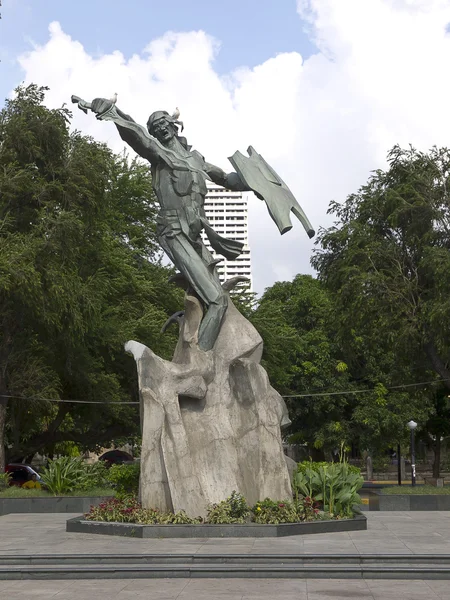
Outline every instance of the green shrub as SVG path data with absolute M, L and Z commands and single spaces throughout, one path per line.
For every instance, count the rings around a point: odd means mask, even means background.
M 344 464 L 342 463 L 320 462 L 304 461 L 297 464 L 297 471 L 305 473 L 306 469 L 311 469 L 318 472 L 321 467 L 327 467 L 334 464 Z M 346 462 L 347 465 L 350 472 L 360 475 L 362 470 L 357 466 L 351 465 Z
M 247 518 L 250 514 L 250 509 L 244 497 L 239 493 L 234 490 L 227 499 L 215 504 L 210 505 L 208 509 L 206 522 L 213 524 L 245 523 Z
M 89 477 L 86 467 L 80 458 L 76 458 L 68 456 L 64 456 L 50 461 L 47 467 L 42 469 L 40 474 L 43 482 L 50 493 L 57 495 L 69 493 L 77 489 L 83 489 L 87 484 Z
M 92 464 L 88 464 L 78 457 L 65 456 L 49 461 L 48 466 L 41 471 L 41 476 L 42 480 L 49 492 L 55 495 L 67 494 L 74 492 L 86 492 L 94 488 L 107 488 L 108 486 L 106 465 L 101 461 Z
M 139 488 L 140 464 L 139 462 L 132 462 L 134 463 L 112 465 L 107 472 L 107 479 L 109 483 L 113 485 L 116 490 L 118 496 L 137 495 Z
M 178 513 L 162 512 L 157 509 L 144 509 L 140 504 L 135 497 L 125 497 L 120 499 L 112 499 L 102 503 L 97 506 L 92 506 L 89 512 L 84 516 L 88 520 L 107 522 L 112 522 L 133 523 L 150 525 L 155 524 L 193 524 L 200 523 L 202 519 L 191 518 L 183 511 L 179 511 Z
M 252 509 L 255 522 L 261 524 L 274 524 L 298 522 L 300 519 L 294 503 L 290 501 L 283 501 L 279 502 L 266 498 L 266 499 L 257 503 Z
M 11 474 L 7 472 L 3 473 L 0 473 L 0 489 L 4 489 L 9 487 L 10 482 L 11 478 Z
M 389 468 L 391 464 L 391 462 L 388 456 L 380 455 L 382 456 L 376 456 L 372 458 L 372 463 L 373 471 L 378 473 L 387 471 Z
M 298 498 L 294 501 L 275 501 L 268 498 L 259 502 L 250 510 L 243 496 L 234 491 L 230 497 L 209 507 L 206 519 L 190 517 L 183 510 L 177 513 L 163 512 L 155 508 L 144 509 L 135 497 L 116 498 L 103 502 L 97 506 L 92 506 L 89 512 L 84 516 L 87 520 L 111 522 L 120 522 L 152 525 L 153 524 L 228 524 L 252 522 L 263 524 L 293 523 L 297 522 L 336 518 L 341 518 L 320 510 L 317 503 L 311 497 Z
M 363 477 L 353 469 L 345 462 L 340 463 L 324 463 L 316 469 L 303 467 L 298 470 L 293 479 L 294 492 L 296 497 L 301 496 L 312 498 L 321 504 L 323 511 L 333 516 L 350 517 L 354 514 L 354 505 L 361 504 L 361 499 L 358 493 L 363 484 Z
M 85 477 L 78 487 L 74 490 L 85 491 L 95 488 L 107 488 L 110 484 L 108 480 L 108 469 L 104 461 L 98 461 L 92 464 L 82 463 L 85 470 Z

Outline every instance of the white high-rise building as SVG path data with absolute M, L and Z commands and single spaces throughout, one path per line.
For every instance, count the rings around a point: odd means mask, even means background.
M 248 221 L 247 196 L 241 192 L 227 190 L 220 186 L 207 182 L 208 188 L 208 193 L 205 200 L 205 213 L 206 217 L 216 232 L 224 237 L 242 242 L 244 246 L 241 255 L 234 260 L 229 260 L 215 253 L 203 231 L 202 236 L 204 242 L 215 258 L 223 258 L 217 267 L 221 282 L 239 275 L 249 278 L 250 282 L 246 286 L 252 292 L 251 252 L 248 242 Z

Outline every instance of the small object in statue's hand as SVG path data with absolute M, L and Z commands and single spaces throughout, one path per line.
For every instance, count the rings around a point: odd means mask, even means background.
M 114 102 L 110 99 L 100 98 L 95 98 L 92 102 L 91 106 L 91 110 L 97 115 L 97 118 L 101 118 L 103 114 L 107 112 L 114 106 Z

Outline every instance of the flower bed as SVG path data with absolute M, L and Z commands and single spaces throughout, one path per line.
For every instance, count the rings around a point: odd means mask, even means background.
M 210 525 L 243 524 L 253 523 L 263 525 L 276 525 L 288 523 L 295 523 L 330 520 L 342 520 L 341 516 L 322 511 L 320 505 L 309 497 L 304 497 L 294 500 L 274 501 L 270 499 L 266 499 L 257 503 L 252 507 L 247 506 L 245 498 L 237 492 L 233 492 L 230 497 L 220 503 L 209 505 L 206 518 L 189 516 L 183 510 L 176 513 L 160 511 L 155 508 L 146 509 L 142 507 L 135 497 L 115 498 L 91 507 L 90 511 L 83 516 L 87 521 L 149 525 L 189 524 L 194 525 L 206 524 Z

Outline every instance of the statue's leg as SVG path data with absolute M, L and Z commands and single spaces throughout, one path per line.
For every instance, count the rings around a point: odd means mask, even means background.
M 172 236 L 161 236 L 159 240 L 163 248 L 179 270 L 189 281 L 192 287 L 208 308 L 204 316 L 199 331 L 199 345 L 204 350 L 210 350 L 213 346 L 219 333 L 221 324 L 228 305 L 227 297 L 216 274 L 211 272 L 207 265 L 193 246 L 191 241 L 182 233 Z

